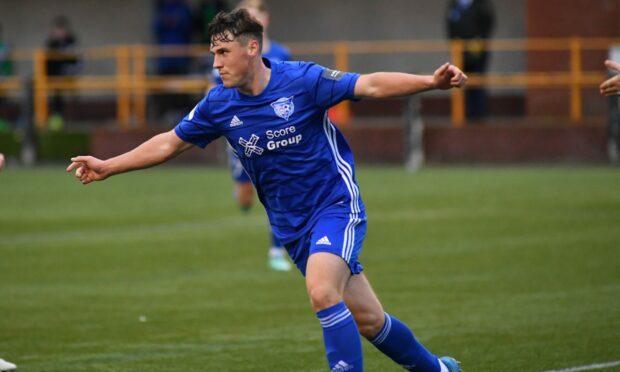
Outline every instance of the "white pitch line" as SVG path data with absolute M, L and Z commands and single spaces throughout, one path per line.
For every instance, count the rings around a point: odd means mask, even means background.
M 619 360 L 611 362 L 594 364 L 582 366 L 567 368 L 568 369 L 554 370 L 549 370 L 543 372 L 573 372 L 590 370 L 610 368 L 616 366 L 620 366 L 620 360 Z

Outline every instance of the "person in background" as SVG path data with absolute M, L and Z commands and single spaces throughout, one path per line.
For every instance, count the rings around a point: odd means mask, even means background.
M 4 38 L 4 36 L 2 24 L 0 24 L 0 76 L 9 76 L 13 74 L 13 67 L 10 54 L 11 54 L 11 49 L 9 44 Z
M 458 39 L 466 41 L 463 54 L 463 71 L 466 73 L 485 74 L 488 68 L 489 56 L 486 44 L 494 29 L 495 21 L 494 9 L 490 0 L 449 0 L 446 17 L 447 33 L 450 40 Z M 488 115 L 488 98 L 486 90 L 481 87 L 472 87 L 465 90 L 466 113 L 467 119 L 482 119 Z
M 620 159 L 620 63 L 610 60 L 606 60 L 605 65 L 614 75 L 601 83 L 599 88 L 601 95 L 609 97 L 609 109 L 608 132 L 608 155 L 611 161 L 618 162 Z
M 13 64 L 11 58 L 11 48 L 8 42 L 5 41 L 3 33 L 2 24 L 0 24 L 0 78 L 10 76 L 13 74 Z M 6 132 L 10 130 L 10 126 L 6 119 L 0 116 L 0 132 Z M 4 97 L 0 91 L 0 115 L 2 115 L 2 108 L 4 101 Z
M 192 11 L 188 4 L 183 0 L 158 0 L 156 7 L 156 16 L 154 28 L 156 43 L 161 46 L 166 46 L 189 45 L 191 42 L 192 30 Z M 158 73 L 161 75 L 185 75 L 189 73 L 190 63 L 190 58 L 186 56 L 163 56 L 158 59 Z
M 612 71 L 616 74 L 605 81 L 599 86 L 601 95 L 608 96 L 616 95 L 620 94 L 620 63 L 610 60 L 605 60 L 605 66 Z
M 78 57 L 75 49 L 77 45 L 77 38 L 71 29 L 69 19 L 64 16 L 57 16 L 52 22 L 52 26 L 46 44 L 48 55 L 46 63 L 47 75 L 53 77 L 61 77 L 72 76 L 76 74 L 78 66 Z M 59 90 L 53 93 L 51 101 L 51 114 L 49 120 L 49 128 L 53 130 L 58 130 L 62 129 L 64 122 L 65 106 L 64 99 Z
M 264 28 L 262 56 L 276 62 L 289 61 L 291 57 L 290 51 L 285 46 L 270 39 L 268 35 L 268 29 L 270 17 L 266 2 L 262 0 L 243 0 L 238 4 L 237 9 L 241 8 L 245 9 L 249 12 L 250 16 L 257 20 Z M 230 146 L 227 149 L 230 169 L 235 185 L 234 194 L 240 207 L 244 211 L 248 211 L 254 203 L 254 188 L 239 159 Z M 290 271 L 292 267 L 287 258 L 286 250 L 283 245 L 271 231 L 271 245 L 268 252 L 268 264 L 271 269 L 277 271 Z M 219 84 L 223 83 L 217 74 L 214 80 Z
M 156 74 L 169 77 L 189 75 L 191 69 L 191 58 L 183 53 L 177 54 L 176 46 L 189 46 L 192 42 L 193 22 L 193 13 L 191 8 L 185 0 L 158 0 L 155 5 L 154 32 L 154 41 L 160 46 L 159 50 L 162 54 L 157 59 Z M 190 95 L 178 93 L 163 93 L 152 97 L 157 117 L 164 117 L 165 121 L 177 120 L 182 115 L 193 100 Z M 174 55 L 165 55 L 171 51 Z
M 195 11 L 195 26 L 198 42 L 202 44 L 209 44 L 210 40 L 208 32 L 208 25 L 219 12 L 229 10 L 225 1 L 223 0 L 202 0 L 199 4 Z

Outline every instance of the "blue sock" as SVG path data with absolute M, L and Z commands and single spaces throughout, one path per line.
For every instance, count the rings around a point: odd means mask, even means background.
M 378 349 L 404 368 L 410 371 L 439 372 L 440 367 L 438 358 L 432 354 L 415 338 L 413 334 L 405 324 L 385 312 L 385 323 L 380 332 L 370 341 Z
M 349 310 L 343 301 L 326 309 L 317 312 L 317 316 L 321 323 L 323 329 L 324 341 L 328 361 L 331 371 L 363 371 L 363 361 L 361 341 L 357 326 Z

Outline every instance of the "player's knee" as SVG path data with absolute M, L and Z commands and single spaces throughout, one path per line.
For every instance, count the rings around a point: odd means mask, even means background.
M 328 285 L 315 285 L 308 289 L 308 292 L 311 303 L 315 311 L 323 310 L 332 306 L 342 301 L 342 296 L 340 295 L 335 287 Z
M 373 339 L 380 331 L 383 326 L 384 320 L 384 313 L 378 314 L 374 312 L 365 312 L 361 313 L 354 313 L 354 318 L 357 324 L 359 331 L 361 335 L 368 339 Z

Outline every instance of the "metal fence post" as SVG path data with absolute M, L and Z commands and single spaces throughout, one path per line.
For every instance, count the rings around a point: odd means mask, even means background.
M 405 138 L 405 147 L 406 151 L 405 164 L 406 171 L 414 172 L 421 168 L 424 163 L 424 150 L 423 139 L 424 127 L 421 115 L 421 102 L 420 95 L 417 94 L 410 97 L 407 101 L 407 106 L 405 112 L 406 117 Z

